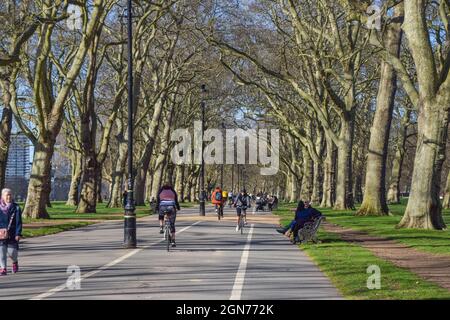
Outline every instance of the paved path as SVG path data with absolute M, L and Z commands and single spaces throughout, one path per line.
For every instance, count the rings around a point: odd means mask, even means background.
M 235 220 L 233 211 L 226 209 L 224 220 L 218 222 L 212 208 L 208 208 L 206 219 L 198 216 L 198 209 L 183 209 L 177 219 L 177 247 L 170 252 L 166 251 L 154 216 L 138 219 L 138 248 L 133 250 L 122 249 L 123 233 L 123 222 L 111 221 L 53 235 L 24 240 L 20 254 L 21 271 L 17 274 L 0 277 L 0 299 L 181 299 L 185 300 L 206 299 L 220 300 L 237 299 L 341 299 L 340 295 L 330 282 L 306 255 L 275 231 L 274 217 L 269 213 L 248 214 L 249 224 L 242 235 L 235 232 Z M 80 266 L 82 279 L 79 290 L 69 290 L 66 285 L 69 275 L 65 272 L 70 265 Z

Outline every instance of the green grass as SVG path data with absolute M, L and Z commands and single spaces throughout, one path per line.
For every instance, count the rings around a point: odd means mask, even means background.
M 29 228 L 25 227 L 23 231 L 23 236 L 26 238 L 53 234 L 107 220 L 123 220 L 124 211 L 123 208 L 107 208 L 105 203 L 99 203 L 97 206 L 97 213 L 91 214 L 75 214 L 76 206 L 66 206 L 64 201 L 57 201 L 52 203 L 52 207 L 47 209 L 51 219 L 39 219 L 23 218 L 23 223 L 27 224 L 50 223 L 55 224 L 50 226 L 35 227 Z M 139 218 L 153 214 L 149 206 L 136 206 L 136 216 Z M 190 208 L 194 207 L 198 204 L 186 202 L 179 205 L 183 208 Z M 18 203 L 23 208 L 24 203 Z
M 368 250 L 357 245 L 351 244 L 340 239 L 337 235 L 321 231 L 319 231 L 320 244 L 300 245 L 307 253 L 318 265 L 321 270 L 331 279 L 334 284 L 347 299 L 403 299 L 407 300 L 430 299 L 450 299 L 450 292 L 433 283 L 424 280 L 415 274 L 405 269 L 398 267 L 387 261 L 381 259 L 377 257 Z M 381 274 L 381 289 L 367 289 L 367 279 L 371 274 L 366 273 L 369 265 L 375 265 L 379 266 Z
M 196 202 L 180 202 L 180 207 L 183 208 L 192 208 L 197 206 L 199 204 Z
M 97 212 L 90 214 L 79 214 L 75 213 L 76 207 L 74 206 L 66 206 L 64 202 L 58 202 L 52 202 L 52 207 L 47 209 L 50 216 L 50 220 L 78 219 L 89 220 L 119 220 L 123 219 L 124 212 L 124 208 L 107 208 L 105 203 L 101 203 L 97 205 Z M 136 215 L 138 218 L 150 215 L 151 209 L 147 206 L 136 206 Z M 24 222 L 44 222 L 49 220 L 43 219 L 32 219 L 24 218 Z M 24 204 L 21 204 L 22 209 Z
M 338 235 L 326 232 L 321 229 L 319 233 L 320 244 L 300 245 L 332 281 L 345 297 L 349 299 L 450 299 L 450 291 L 424 280 L 408 270 L 396 266 L 389 262 L 379 258 L 363 247 L 343 241 Z M 320 210 L 327 216 L 327 220 L 360 230 L 387 237 L 412 245 L 418 249 L 433 252 L 445 253 L 449 251 L 440 246 L 445 242 L 445 232 L 437 231 L 395 229 L 396 223 L 400 220 L 403 204 L 393 208 L 394 216 L 382 217 L 356 217 L 353 212 L 334 212 L 330 210 Z M 369 275 L 366 271 L 369 265 L 378 265 L 381 270 L 381 290 L 369 290 L 365 284 Z M 283 205 L 274 213 L 280 215 L 280 221 L 283 225 L 291 221 L 295 204 Z M 438 250 L 433 250 L 432 246 L 437 246 Z M 381 230 L 377 232 L 378 226 Z
M 393 240 L 402 243 L 419 250 L 437 254 L 441 254 L 450 255 L 450 229 L 444 230 L 399 229 L 395 228 L 402 218 L 406 205 L 405 199 L 402 204 L 390 206 L 391 216 L 355 216 L 356 211 L 335 211 L 331 209 L 319 209 L 326 216 L 328 221 L 342 226 L 365 232 L 369 234 Z M 292 211 L 288 211 L 296 206 L 293 204 L 285 204 L 280 207 L 280 212 L 285 213 L 288 222 L 293 216 Z M 450 210 L 444 210 L 443 213 L 444 220 L 449 227 L 450 225 Z
M 121 208 L 107 208 L 105 203 L 101 203 L 97 205 L 97 213 L 91 214 L 75 214 L 76 206 L 66 206 L 64 202 L 52 202 L 52 207 L 47 209 L 51 219 L 39 219 L 23 218 L 23 224 L 36 224 L 36 226 L 28 227 L 24 227 L 23 234 L 24 237 L 33 237 L 53 234 L 103 221 L 108 220 L 123 220 L 124 210 Z M 139 218 L 150 215 L 152 210 L 147 206 L 137 206 L 136 211 L 137 218 Z M 40 223 L 53 224 L 37 227 Z M 19 203 L 21 206 L 23 209 L 23 203 Z
M 53 226 L 49 226 L 30 229 L 31 228 L 24 228 L 23 232 L 22 233 L 24 238 L 26 238 L 42 236 L 54 234 L 65 231 L 77 228 L 82 227 L 95 223 L 94 221 L 90 222 L 81 221 L 77 222 L 74 222 L 59 224 Z
M 450 255 L 450 230 L 439 230 L 403 229 L 397 229 L 396 226 L 400 221 L 406 208 L 407 201 L 405 198 L 400 205 L 390 205 L 390 211 L 392 215 L 379 217 L 377 216 L 355 216 L 355 212 L 335 212 L 331 209 L 323 210 L 329 221 L 337 224 L 357 230 L 366 232 L 372 235 L 379 236 L 406 244 L 416 249 L 432 253 Z M 443 210 L 443 217 L 446 224 L 450 226 L 450 210 Z

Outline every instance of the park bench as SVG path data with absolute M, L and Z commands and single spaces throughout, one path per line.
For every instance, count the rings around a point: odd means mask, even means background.
M 295 239 L 294 238 L 294 243 L 299 242 L 303 244 L 308 242 L 311 241 L 315 243 L 318 243 L 317 236 L 317 232 L 321 224 L 325 219 L 324 215 L 316 218 L 309 222 L 305 223 L 303 227 L 299 230 L 297 235 Z

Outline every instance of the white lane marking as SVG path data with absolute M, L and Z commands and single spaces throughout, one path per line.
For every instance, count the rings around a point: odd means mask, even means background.
M 230 300 L 240 300 L 244 283 L 247 265 L 248 258 L 252 235 L 254 227 L 254 224 L 252 224 L 248 234 L 247 241 L 242 254 L 240 264 L 235 279 L 232 291 L 230 298 Z
M 164 238 L 145 246 L 138 249 L 135 249 L 120 257 L 102 266 L 97 269 L 85 274 L 81 277 L 81 281 L 88 278 L 115 265 L 131 257 L 141 251 L 157 244 L 165 240 Z M 64 290 L 68 284 L 64 283 L 52 289 L 51 289 L 44 293 L 37 295 L 29 300 L 41 300 L 53 295 L 58 292 Z M 182 228 L 177 234 L 181 233 L 196 225 L 202 221 L 197 221 L 189 226 Z

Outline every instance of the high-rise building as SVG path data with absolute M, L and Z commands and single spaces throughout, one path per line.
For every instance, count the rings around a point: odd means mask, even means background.
M 19 133 L 11 133 L 10 144 L 8 155 L 8 158 L 6 170 L 6 187 L 11 188 L 16 199 L 20 201 L 25 199 L 27 194 L 27 188 L 31 170 L 30 157 L 30 142 L 27 137 Z
M 22 134 L 11 134 L 11 141 L 9 149 L 7 165 L 6 170 L 6 177 L 13 177 L 11 176 L 23 177 L 29 180 L 31 167 L 30 164 L 30 142 L 27 137 Z

